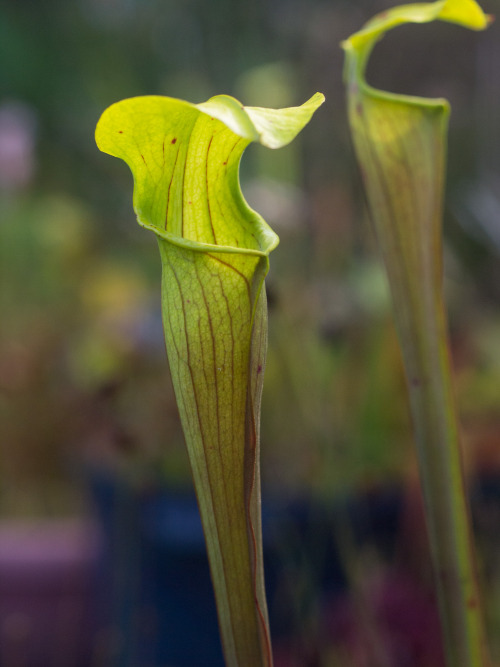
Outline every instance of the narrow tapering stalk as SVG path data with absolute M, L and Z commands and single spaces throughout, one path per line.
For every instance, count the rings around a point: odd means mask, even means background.
M 260 216 L 246 204 L 239 186 L 239 163 L 244 150 L 252 140 L 274 149 L 287 144 L 301 131 L 324 99 L 319 93 L 302 106 L 280 110 L 245 107 L 233 98 L 219 95 L 198 106 L 170 98 L 155 97 L 135 98 L 117 103 L 105 111 L 97 125 L 96 140 L 100 149 L 126 161 L 134 175 L 134 206 L 140 224 L 156 233 L 162 262 L 162 306 L 166 346 L 174 388 L 182 422 L 205 536 L 217 607 L 223 651 L 228 667 L 272 667 L 272 653 L 264 584 L 259 459 L 259 428 L 260 406 L 267 342 L 267 311 L 264 282 L 269 266 L 269 256 L 279 239 Z
M 373 46 L 389 29 L 406 22 L 425 23 L 439 18 L 478 30 L 486 27 L 488 20 L 474 0 L 441 0 L 437 2 L 400 6 L 377 16 L 343 44 L 346 52 L 346 78 L 349 119 L 355 147 L 378 240 L 385 264 L 393 300 L 393 309 L 408 383 L 428 532 L 433 561 L 447 663 L 449 667 L 485 667 L 489 665 L 478 585 L 455 402 L 453 392 L 447 328 L 443 296 L 442 257 L 442 205 L 446 157 L 446 140 L 449 106 L 445 100 L 432 100 L 391 94 L 373 89 L 364 80 L 364 71 Z
M 403 351 L 411 345 L 415 352 L 403 352 L 413 418 L 428 533 L 435 570 L 436 583 L 447 663 L 451 667 L 485 667 L 489 664 L 477 576 L 469 507 L 465 485 L 459 429 L 453 387 L 445 313 L 441 290 L 436 288 L 433 295 L 434 303 L 428 307 L 420 322 L 415 320 L 412 344 L 407 335 Z

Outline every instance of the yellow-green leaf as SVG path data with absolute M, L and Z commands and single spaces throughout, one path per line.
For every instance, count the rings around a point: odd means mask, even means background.
M 439 19 L 480 31 L 488 25 L 489 19 L 474 0 L 441 0 L 437 2 L 404 5 L 379 14 L 343 43 L 349 122 L 371 214 L 389 280 L 396 322 L 409 388 L 429 536 L 433 554 L 447 660 L 450 667 L 477 667 L 486 665 L 488 660 L 483 630 L 463 475 L 455 404 L 453 396 L 442 285 L 442 246 L 441 231 L 449 106 L 446 100 L 398 95 L 374 89 L 365 81 L 365 68 L 372 49 L 388 30 L 404 23 L 425 23 Z
M 300 107 L 277 110 L 244 107 L 236 99 L 222 95 L 197 105 L 165 97 L 144 97 L 121 101 L 105 111 L 96 128 L 96 141 L 101 150 L 125 160 L 134 175 L 134 206 L 139 223 L 157 234 L 162 262 L 162 304 L 167 353 L 190 459 L 206 540 L 225 656 L 228 665 L 251 667 L 273 664 L 264 588 L 260 510 L 259 415 L 267 339 L 267 310 L 263 282 L 268 269 L 268 255 L 278 243 L 278 237 L 244 199 L 239 186 L 239 164 L 244 149 L 252 140 L 274 149 L 289 143 L 306 124 L 324 99 L 319 93 Z

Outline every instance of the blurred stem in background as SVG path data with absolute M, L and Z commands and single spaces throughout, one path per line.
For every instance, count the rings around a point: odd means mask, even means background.
M 435 3 L 401 6 L 378 15 L 342 44 L 346 52 L 345 74 L 347 87 L 349 119 L 355 147 L 378 239 L 386 267 L 393 299 L 394 311 L 408 381 L 429 536 L 434 564 L 447 662 L 450 667 L 477 667 L 489 664 L 477 580 L 450 368 L 445 311 L 442 290 L 442 263 L 441 226 L 447 126 L 449 106 L 445 100 L 430 100 L 386 93 L 373 89 L 364 80 L 365 67 L 372 49 L 388 30 L 403 23 L 423 23 L 441 19 L 479 30 L 488 26 L 488 19 L 474 1 L 443 0 Z

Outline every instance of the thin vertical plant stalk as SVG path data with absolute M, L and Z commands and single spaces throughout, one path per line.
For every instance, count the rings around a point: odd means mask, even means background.
M 428 532 L 433 562 L 447 664 L 451 667 L 486 667 L 489 663 L 477 578 L 469 509 L 466 493 L 457 415 L 453 390 L 442 280 L 442 213 L 449 104 L 444 100 L 435 100 L 392 94 L 374 89 L 365 82 L 364 73 L 371 50 L 388 30 L 403 23 L 425 23 L 438 19 L 455 23 L 477 30 L 485 28 L 489 20 L 474 0 L 442 0 L 437 2 L 400 6 L 378 15 L 342 44 L 346 54 L 345 75 L 351 131 L 377 237 L 386 268 L 393 301 L 393 308 L 408 384 Z

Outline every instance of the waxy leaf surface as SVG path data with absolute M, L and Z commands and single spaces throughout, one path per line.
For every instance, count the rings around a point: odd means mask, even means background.
M 404 23 L 426 23 L 437 19 L 455 23 L 477 30 L 487 27 L 488 18 L 474 0 L 444 0 L 436 2 L 405 5 L 391 9 L 373 18 L 361 30 L 342 43 L 346 56 L 344 76 L 347 88 L 349 122 L 373 220 L 390 279 L 391 290 L 400 316 L 398 323 L 402 341 L 412 337 L 417 316 L 426 319 L 426 309 L 433 308 L 435 288 L 441 284 L 441 223 L 449 106 L 446 100 L 398 95 L 374 89 L 365 81 L 365 68 L 372 49 L 388 30 Z M 407 353 L 410 362 L 413 352 L 408 348 Z
M 255 211 L 246 204 L 240 189 L 238 171 L 242 153 L 252 140 L 274 149 L 289 143 L 307 123 L 324 98 L 318 93 L 300 107 L 278 110 L 243 107 L 236 99 L 222 95 L 197 105 L 166 97 L 135 98 L 119 102 L 105 111 L 97 126 L 96 139 L 99 149 L 126 161 L 134 176 L 134 206 L 139 223 L 157 234 L 162 262 L 162 299 L 165 336 L 170 367 L 188 449 L 206 539 L 226 661 L 228 665 L 253 667 L 272 664 L 263 575 L 260 501 L 259 444 L 259 415 L 267 339 L 267 309 L 263 282 L 268 269 L 268 255 L 278 243 L 278 237 Z
M 443 99 L 432 100 L 376 90 L 365 81 L 365 68 L 372 49 L 388 30 L 404 23 L 425 23 L 435 20 L 449 21 L 475 30 L 484 29 L 490 21 L 474 0 L 443 0 L 438 2 L 403 5 L 379 14 L 343 43 L 346 56 L 345 69 L 350 127 L 374 226 L 385 264 L 394 305 L 394 316 L 401 346 L 409 388 L 430 541 L 432 548 L 448 664 L 452 667 L 485 666 L 487 661 L 465 494 L 455 405 L 453 396 L 442 289 L 442 246 L 441 231 L 449 104 Z

